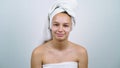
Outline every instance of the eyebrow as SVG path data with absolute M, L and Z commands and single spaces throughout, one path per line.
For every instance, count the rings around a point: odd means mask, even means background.
M 60 23 L 58 22 L 53 22 L 53 24 L 56 23 Z M 62 23 L 65 24 L 70 24 L 66 22 L 67 23 Z
M 63 23 L 66 24 L 70 24 L 68 23 Z

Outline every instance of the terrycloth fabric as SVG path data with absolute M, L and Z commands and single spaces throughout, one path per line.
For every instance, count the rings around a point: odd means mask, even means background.
M 77 8 L 77 1 L 75 0 L 57 0 L 50 9 L 48 15 L 50 22 L 50 27 L 51 29 L 52 18 L 58 13 L 62 12 L 66 12 L 71 16 L 74 23 L 75 23 L 75 16 L 76 18 L 74 10 Z
M 74 10 L 76 9 L 77 5 L 77 1 L 75 0 L 57 0 L 52 6 L 49 11 L 48 14 L 48 19 L 46 23 L 44 23 L 43 27 L 42 31 L 43 29 L 42 34 L 42 39 L 41 37 L 42 40 L 40 41 L 44 42 L 49 40 L 52 39 L 51 35 L 51 31 L 50 31 L 52 23 L 52 19 L 57 13 L 66 12 L 72 17 L 72 24 L 74 23 L 75 24 L 76 19 L 75 21 L 75 16 L 76 18 Z M 73 26 L 74 25 L 72 25 L 72 26 Z
M 62 62 L 64 63 L 60 63 L 48 64 L 43 65 L 43 68 L 78 68 L 77 62 Z

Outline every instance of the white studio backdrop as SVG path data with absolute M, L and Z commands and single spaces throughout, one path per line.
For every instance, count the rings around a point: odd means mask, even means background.
M 51 5 L 55 0 L 0 0 L 0 68 L 30 68 L 30 62 L 32 50 L 36 47 L 41 43 L 41 29 L 42 25 L 45 21 L 47 16 L 48 10 Z M 71 33 L 69 39 L 74 42 L 82 45 L 87 49 L 89 58 L 89 68 L 120 68 L 120 20 L 120 0 L 78 0 L 79 6 L 76 12 L 77 16 L 77 23 L 75 27 Z

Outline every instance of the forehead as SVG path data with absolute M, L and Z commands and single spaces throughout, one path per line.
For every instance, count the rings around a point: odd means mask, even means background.
M 59 13 L 55 15 L 52 20 L 52 23 L 71 23 L 71 18 L 68 14 L 64 13 Z

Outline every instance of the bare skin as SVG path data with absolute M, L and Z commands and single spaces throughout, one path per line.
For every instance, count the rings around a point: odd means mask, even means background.
M 68 37 L 71 30 L 72 30 L 71 27 L 72 27 L 71 24 L 72 26 L 71 21 L 71 17 L 68 15 L 64 13 L 60 13 L 56 14 L 53 18 L 52 23 L 53 21 L 52 25 L 52 29 L 51 27 L 53 39 L 50 41 L 37 47 L 38 48 L 35 48 L 32 54 L 31 61 L 31 68 L 42 68 L 42 65 L 45 64 L 59 63 L 64 62 L 78 62 L 78 68 L 88 68 L 88 58 L 86 49 L 80 45 L 73 43 L 69 41 L 68 42 Z

